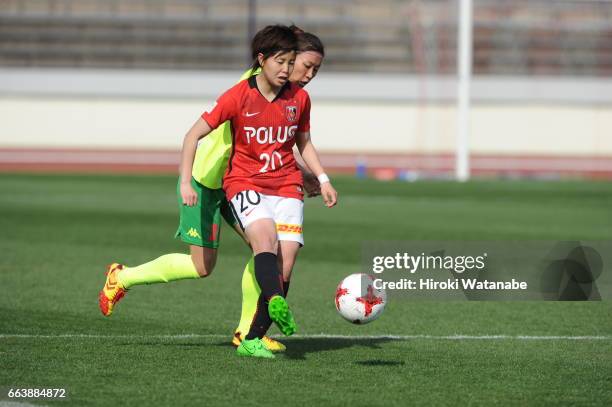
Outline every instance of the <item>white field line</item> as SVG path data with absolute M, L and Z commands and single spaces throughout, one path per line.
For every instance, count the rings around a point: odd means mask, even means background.
M 573 341 L 608 340 L 612 340 L 612 336 L 574 336 L 554 335 L 550 336 L 540 335 L 442 335 L 367 335 L 360 336 L 354 335 L 346 335 L 322 334 L 313 334 L 295 335 L 291 338 L 306 339 L 330 339 L 365 340 L 453 340 L 461 341 L 466 340 L 568 340 Z M 193 339 L 230 339 L 232 335 L 224 334 L 174 334 L 152 335 L 111 335 L 89 334 L 0 334 L 0 339 L 117 339 L 155 339 L 170 340 Z

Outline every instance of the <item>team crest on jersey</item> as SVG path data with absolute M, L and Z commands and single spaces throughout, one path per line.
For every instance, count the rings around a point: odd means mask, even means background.
M 297 107 L 295 106 L 287 106 L 286 109 L 286 115 L 287 119 L 291 122 L 296 120 L 297 116 Z

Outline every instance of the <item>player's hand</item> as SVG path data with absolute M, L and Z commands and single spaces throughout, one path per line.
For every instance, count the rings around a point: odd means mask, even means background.
M 325 182 L 320 186 L 321 190 L 321 194 L 323 198 L 325 205 L 330 208 L 337 204 L 337 199 L 338 193 L 333 187 L 330 182 Z
M 303 185 L 307 195 L 307 197 L 315 197 L 321 195 L 321 187 L 319 182 L 317 178 L 314 174 L 310 172 L 304 171 L 303 174 Z
M 197 193 L 194 189 L 190 183 L 185 183 L 181 182 L 180 187 L 180 191 L 182 199 L 184 205 L 189 206 L 195 206 L 197 203 L 198 197 Z

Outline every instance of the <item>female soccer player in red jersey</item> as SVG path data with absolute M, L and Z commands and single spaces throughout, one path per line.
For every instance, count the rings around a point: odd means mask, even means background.
M 181 223 L 177 236 L 191 245 L 192 256 L 177 253 L 167 254 L 147 263 L 134 267 L 127 267 L 117 264 L 111 265 L 104 288 L 100 293 L 100 308 L 105 316 L 110 316 L 114 306 L 123 296 L 128 288 L 139 285 L 173 281 L 188 278 L 206 277 L 211 273 L 218 243 L 218 233 L 221 215 L 245 237 L 232 214 L 227 214 L 223 209 L 223 202 L 226 202 L 223 191 L 214 189 L 221 187 L 221 179 L 228 160 L 224 148 L 231 148 L 231 132 L 226 123 L 214 131 L 214 135 L 209 135 L 203 144 L 199 144 L 192 176 L 192 184 L 197 190 L 199 199 L 196 206 L 188 207 L 183 205 L 182 198 L 179 193 Z M 324 46 L 317 36 L 303 31 L 295 26 L 290 27 L 298 36 L 298 53 L 293 72 L 288 80 L 303 87 L 315 77 L 321 65 L 324 55 Z M 261 304 L 260 291 L 255 278 L 252 258 L 245 268 L 242 280 L 243 301 L 241 319 L 232 341 L 235 346 L 239 346 L 240 342 L 249 331 L 257 311 L 266 308 Z M 320 193 L 318 180 L 310 172 L 304 171 L 304 184 L 311 197 Z M 281 351 L 285 348 L 281 343 L 265 336 L 264 343 L 271 351 Z M 244 74 L 243 79 L 256 74 L 261 70 L 257 63 L 256 69 L 251 69 Z M 285 294 L 289 286 L 289 276 L 284 276 L 283 285 Z M 221 138 L 228 139 L 227 144 L 220 144 Z M 207 230 L 217 230 L 216 234 L 208 234 Z M 268 320 L 267 327 L 272 323 Z M 261 315 L 267 316 L 267 311 Z
M 284 297 L 283 277 L 288 280 L 300 247 L 303 243 L 302 230 L 303 208 L 302 178 L 291 149 L 296 144 L 304 161 L 321 182 L 321 193 L 327 207 L 336 205 L 337 195 L 322 167 L 310 138 L 309 128 L 310 102 L 308 95 L 301 87 L 288 82 L 294 64 L 298 37 L 289 27 L 276 25 L 264 28 L 255 35 L 252 45 L 253 57 L 261 68 L 261 74 L 240 82 L 221 96 L 212 110 L 204 113 L 185 136 L 181 157 L 181 194 L 185 205 L 196 205 L 197 194 L 189 181 L 198 140 L 229 119 L 233 129 L 233 148 L 223 182 L 223 186 L 235 215 L 249 240 L 255 257 L 255 273 L 269 316 L 286 336 L 295 332 L 296 325 Z M 246 356 L 273 357 L 272 353 L 260 342 L 267 329 L 264 313 L 257 313 L 249 332 L 238 348 L 238 353 Z
M 320 39 L 314 34 L 306 32 L 295 26 L 291 26 L 292 30 L 298 34 L 298 51 L 293 71 L 289 79 L 293 83 L 303 87 L 315 78 L 324 58 L 324 46 Z M 234 333 L 232 344 L 237 347 L 247 334 L 255 319 L 266 318 L 267 311 L 255 277 L 253 259 L 251 259 L 244 270 L 242 280 L 242 306 L 240 322 Z M 320 193 L 319 183 L 310 171 L 303 171 L 304 186 L 309 196 L 315 196 Z M 274 352 L 282 351 L 286 348 L 282 343 L 265 335 L 263 340 L 267 348 Z M 283 287 L 286 297 L 289 287 L 289 276 L 283 276 Z M 255 318 L 257 311 L 261 312 L 260 318 Z M 272 322 L 268 319 L 264 326 L 269 326 Z

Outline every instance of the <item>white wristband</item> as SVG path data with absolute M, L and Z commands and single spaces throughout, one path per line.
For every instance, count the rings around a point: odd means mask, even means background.
M 320 184 L 327 183 L 325 182 L 330 182 L 330 180 L 326 173 L 322 173 L 317 177 Z

